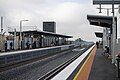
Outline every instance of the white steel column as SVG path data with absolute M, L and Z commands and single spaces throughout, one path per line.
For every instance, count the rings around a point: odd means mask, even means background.
M 112 40 L 111 38 L 112 42 L 112 63 L 115 63 L 115 59 L 116 47 L 116 32 L 115 19 L 114 6 L 114 0 L 111 1 L 113 1 L 112 6 L 113 18 L 112 31 Z
M 106 28 L 103 28 L 103 48 L 104 50 L 106 45 L 107 47 L 107 39 Z

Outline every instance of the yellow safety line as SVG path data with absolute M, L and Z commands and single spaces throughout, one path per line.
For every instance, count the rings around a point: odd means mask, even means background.
M 90 53 L 88 57 L 84 63 L 81 67 L 77 74 L 75 76 L 73 80 L 77 80 L 77 78 L 82 70 L 84 69 L 84 67 L 88 61 L 92 54 L 92 52 L 95 48 L 94 46 L 94 48 Z

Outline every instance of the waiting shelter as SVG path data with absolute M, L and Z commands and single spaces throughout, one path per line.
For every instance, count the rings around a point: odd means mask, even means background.
M 29 40 L 30 48 L 37 48 L 50 46 L 54 46 L 65 45 L 70 44 L 66 41 L 68 41 L 68 38 L 73 38 L 73 36 L 70 36 L 59 34 L 54 33 L 45 31 L 32 30 L 30 31 L 23 31 L 22 34 L 22 40 L 21 44 L 22 42 L 21 48 L 24 49 L 27 47 L 26 44 Z M 16 34 L 15 37 L 16 35 L 15 41 L 16 46 L 17 44 L 17 49 L 19 49 L 19 45 L 21 45 L 19 43 L 20 39 L 19 34 L 20 36 L 20 32 L 15 32 L 11 31 L 13 32 L 8 32 L 13 35 Z

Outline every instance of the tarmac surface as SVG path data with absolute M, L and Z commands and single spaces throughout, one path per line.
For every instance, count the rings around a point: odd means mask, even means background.
M 103 51 L 102 49 L 97 49 L 95 58 L 93 62 L 93 63 L 89 77 L 89 79 L 87 80 L 120 80 L 120 79 L 117 79 L 117 67 L 115 65 L 111 63 L 111 59 L 107 58 L 107 57 L 102 55 Z

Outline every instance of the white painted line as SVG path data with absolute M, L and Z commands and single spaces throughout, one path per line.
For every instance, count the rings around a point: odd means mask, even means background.
M 59 73 L 54 77 L 50 80 L 67 80 L 67 79 L 77 67 L 83 60 L 85 57 L 86 59 L 86 57 L 93 48 L 95 45 L 94 45 L 84 53 L 78 58 L 69 65 Z

